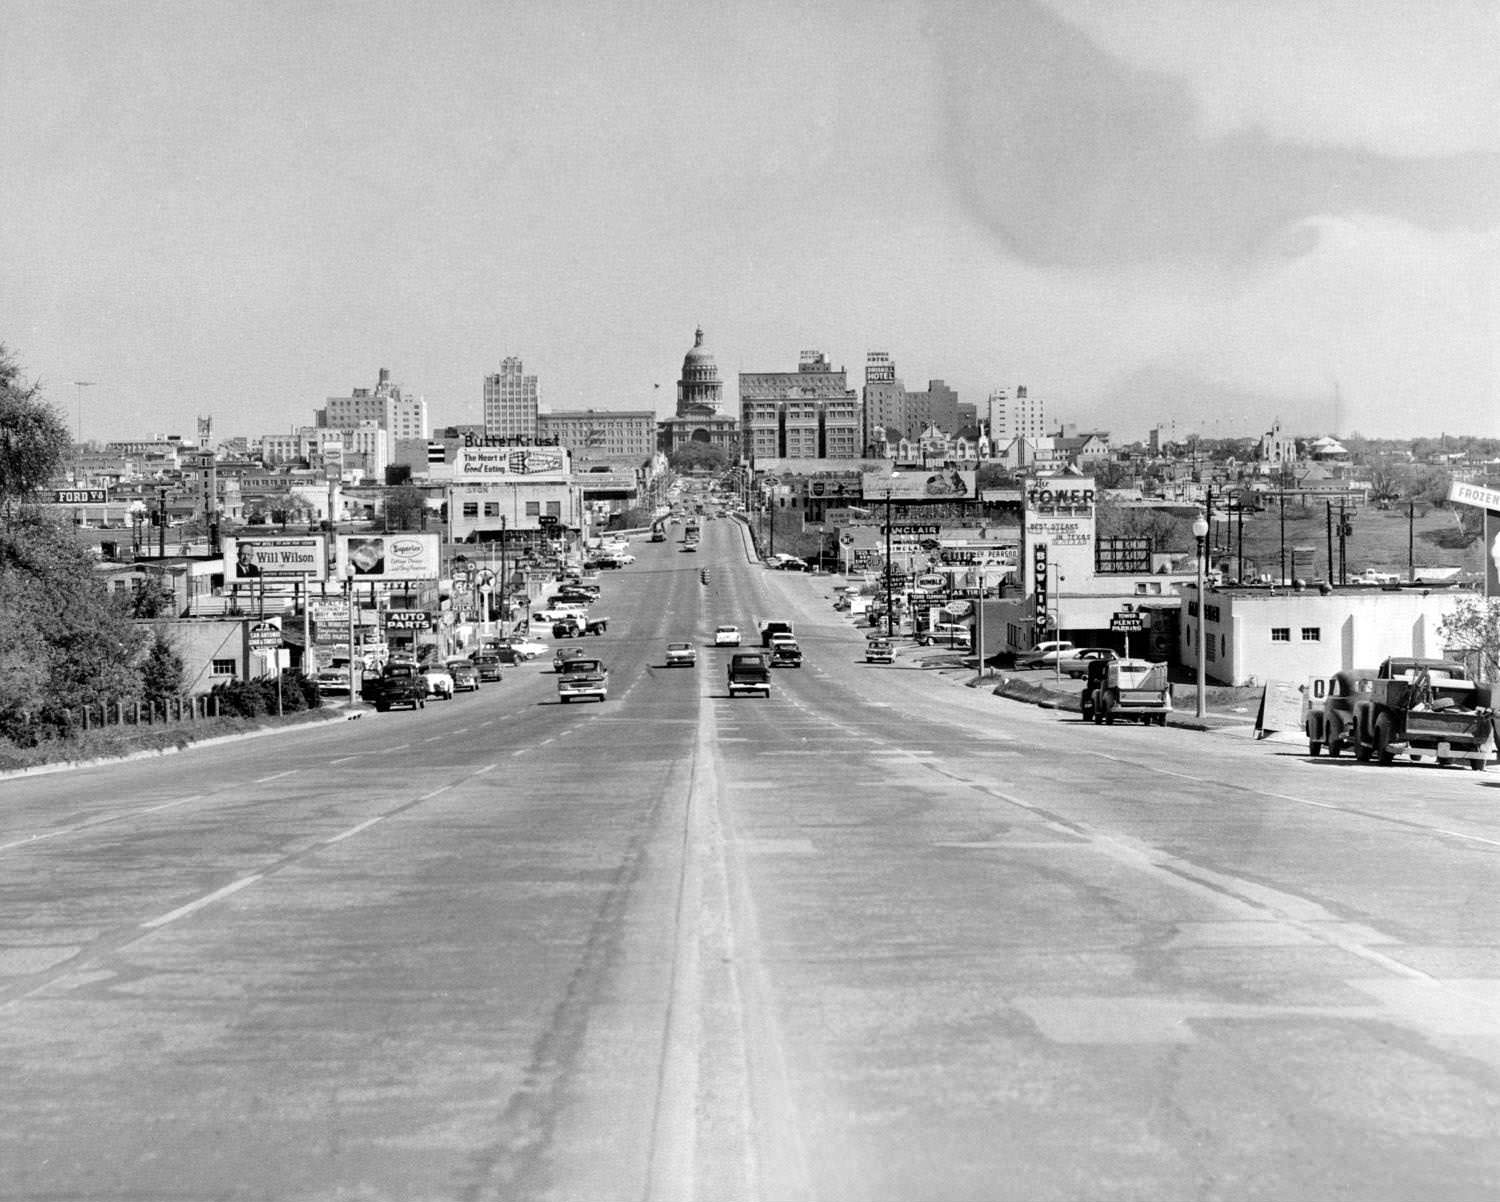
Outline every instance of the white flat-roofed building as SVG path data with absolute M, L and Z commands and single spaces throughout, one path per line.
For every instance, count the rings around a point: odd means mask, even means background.
M 1389 656 L 1443 657 L 1445 651 L 1438 627 L 1471 592 L 1450 589 L 1345 587 L 1329 589 L 1208 588 L 1203 601 L 1205 677 L 1213 683 L 1228 685 L 1264 684 L 1267 680 L 1300 681 L 1342 670 L 1376 667 Z M 1184 665 L 1197 665 L 1197 588 L 1193 583 L 1181 585 L 1178 658 Z

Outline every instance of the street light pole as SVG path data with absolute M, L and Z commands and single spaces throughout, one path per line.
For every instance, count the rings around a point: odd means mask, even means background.
M 348 658 L 349 704 L 352 708 L 358 697 L 355 680 L 355 631 L 354 608 L 356 600 L 354 572 L 351 564 L 346 578 Z
M 1065 581 L 1065 576 L 1060 573 L 1056 576 L 1058 587 L 1055 602 L 1055 633 L 1057 641 L 1061 642 L 1063 633 L 1061 620 L 1062 586 Z M 1054 645 L 1053 651 L 1055 672 L 1055 683 L 1060 685 L 1061 675 L 1061 650 Z
M 886 633 L 888 639 L 893 637 L 894 598 L 892 591 L 892 489 L 888 486 L 885 497 L 885 567 Z
M 1196 715 L 1201 720 L 1205 715 L 1206 664 L 1204 639 L 1205 583 L 1205 541 L 1208 530 L 1208 523 L 1201 510 L 1194 520 L 1192 528 L 1197 544 L 1197 557 L 1196 582 L 1197 586 L 1196 609 Z

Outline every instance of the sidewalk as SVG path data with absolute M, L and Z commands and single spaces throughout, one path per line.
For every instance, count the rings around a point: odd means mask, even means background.
M 1059 680 L 1045 669 L 1036 671 L 990 670 L 984 679 L 994 678 L 995 683 L 991 691 L 996 695 L 1049 708 L 1078 712 L 1082 680 L 1064 677 Z M 1202 719 L 1196 715 L 1196 697 L 1192 688 L 1176 685 L 1173 689 L 1173 711 L 1167 715 L 1167 725 L 1206 732 L 1223 731 L 1253 731 L 1258 707 L 1237 700 L 1226 705 L 1208 706 Z

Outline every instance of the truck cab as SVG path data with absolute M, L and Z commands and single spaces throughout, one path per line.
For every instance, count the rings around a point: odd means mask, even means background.
M 1145 724 L 1166 725 L 1166 716 L 1173 709 L 1167 664 L 1127 658 L 1091 661 L 1088 665 L 1081 705 L 1085 719 L 1097 724 L 1113 725 L 1119 719 L 1133 719 Z
M 608 684 L 608 669 L 601 659 L 579 656 L 564 661 L 559 668 L 557 687 L 559 703 L 567 703 L 577 699 L 591 697 L 603 702 L 607 698 Z
M 729 695 L 733 697 L 746 693 L 759 693 L 769 698 L 771 689 L 769 654 L 764 652 L 741 652 L 733 655 L 727 667 L 727 684 Z

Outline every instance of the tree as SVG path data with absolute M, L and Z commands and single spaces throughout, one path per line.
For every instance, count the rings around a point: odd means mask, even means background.
M 421 527 L 425 506 L 425 495 L 422 489 L 412 484 L 403 484 L 387 489 L 385 497 L 385 515 L 388 528 L 395 530 L 415 530 Z
M 0 506 L 9 515 L 20 502 L 30 499 L 53 477 L 70 444 L 66 423 L 54 409 L 40 400 L 40 386 L 34 383 L 27 385 L 21 381 L 19 368 L 4 344 L 0 344 Z
M 1190 521 L 1166 510 L 1152 507 L 1122 505 L 1106 500 L 1096 502 L 1096 526 L 1099 537 L 1129 537 L 1150 539 L 1152 551 L 1160 553 L 1192 550 L 1194 546 Z
M 0 533 L 0 734 L 26 744 L 68 732 L 79 718 L 80 707 L 135 698 L 142 687 L 137 662 L 142 639 L 130 616 L 130 600 L 110 596 L 96 578 L 94 554 L 81 543 L 72 527 L 52 520 L 32 502 L 38 489 L 54 476 L 69 444 L 65 423 L 40 398 L 39 386 L 24 384 L 11 356 L 0 346 L 0 506 L 6 518 Z
M 1477 679 L 1493 682 L 1500 681 L 1500 600 L 1486 600 L 1474 597 L 1460 597 L 1453 613 L 1443 618 L 1439 624 L 1439 633 L 1445 647 L 1462 652 Z
M 727 448 L 712 445 L 705 442 L 688 442 L 680 445 L 669 456 L 669 462 L 673 470 L 679 472 L 712 471 L 721 471 L 731 465 L 731 454 Z
M 183 693 L 184 663 L 162 629 L 157 629 L 154 633 L 141 666 L 142 697 L 155 704 L 179 696 Z

